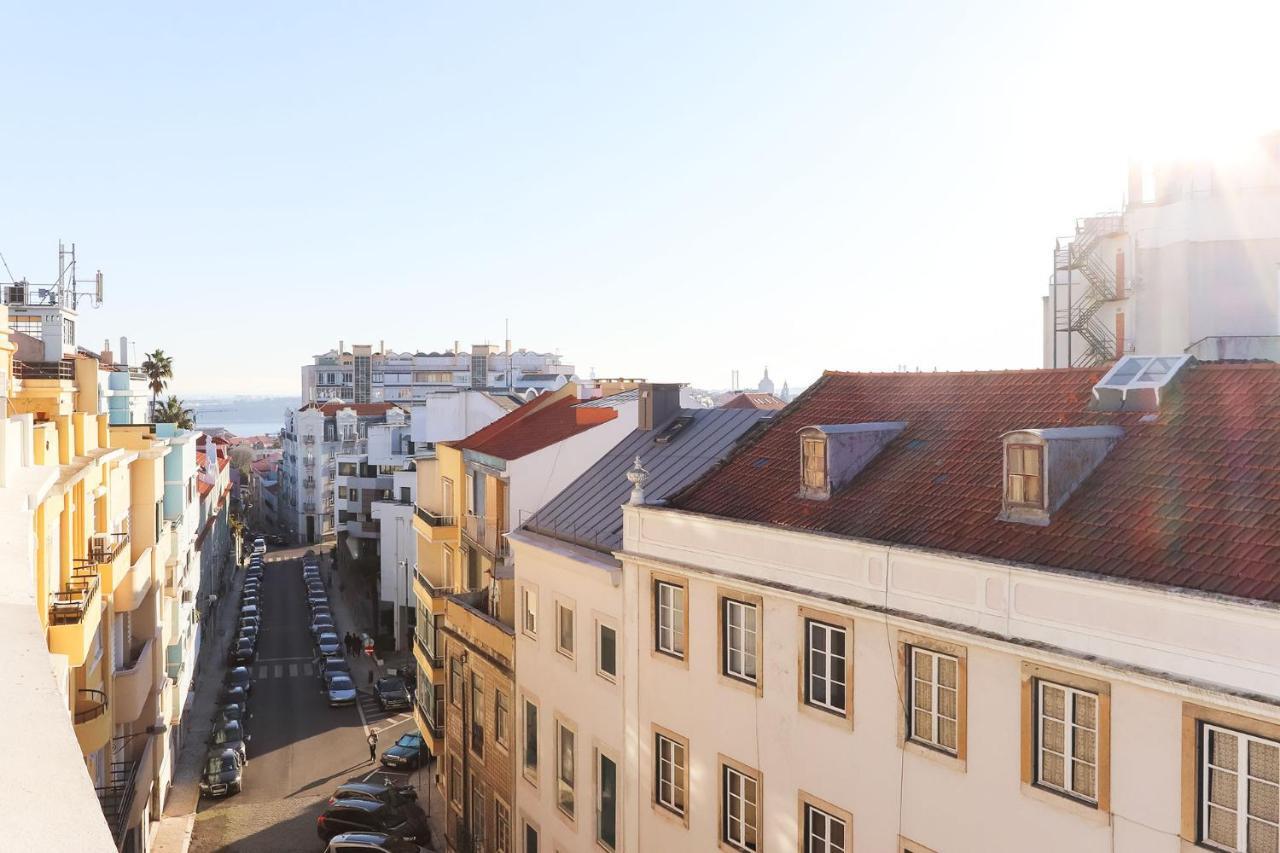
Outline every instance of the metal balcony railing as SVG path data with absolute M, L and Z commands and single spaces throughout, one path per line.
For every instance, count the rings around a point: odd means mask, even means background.
M 55 362 L 33 362 L 15 361 L 13 365 L 14 374 L 16 378 L 30 380 L 43 379 L 74 380 L 74 361 L 70 359 L 62 359 Z
M 102 691 L 94 689 L 78 689 L 77 694 L 77 700 L 76 705 L 78 709 L 74 714 L 74 722 L 78 725 L 86 723 L 96 719 L 106 713 L 108 707 L 106 694 Z
M 455 587 L 442 587 L 434 585 L 415 565 L 414 571 L 414 575 L 418 580 L 429 592 L 434 597 L 442 597 L 452 594 L 457 591 Z
M 95 789 L 105 818 L 117 844 L 120 845 L 128 828 L 128 823 L 137 784 L 137 776 L 140 764 L 137 760 L 126 762 L 113 762 L 109 765 L 107 785 Z
M 100 578 L 96 570 L 91 568 L 80 568 L 75 570 L 63 589 L 50 593 L 49 614 L 49 624 L 54 625 L 66 625 L 79 623 L 84 620 L 87 609 L 92 604 L 97 602 L 100 584 Z
M 109 534 L 105 537 L 96 535 L 90 542 L 89 559 L 93 564 L 105 564 L 113 562 L 123 549 L 129 545 L 131 535 L 127 530 L 116 533 Z
M 430 526 L 435 527 L 451 527 L 457 525 L 457 520 L 455 516 L 451 515 L 441 515 L 428 510 L 420 506 L 415 505 L 415 513 L 419 519 Z

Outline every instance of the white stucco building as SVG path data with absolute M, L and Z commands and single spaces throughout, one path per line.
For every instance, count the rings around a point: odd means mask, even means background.
M 1280 359 L 1280 134 L 1262 138 L 1230 162 L 1186 161 L 1132 166 L 1124 210 L 1080 219 L 1073 236 L 1059 241 L 1054 254 L 1054 270 L 1043 304 L 1044 366 L 1094 365 L 1130 352 L 1188 353 L 1203 359 L 1246 358 Z
M 615 850 L 707 851 L 1136 851 L 1273 849 L 1280 815 L 1280 576 L 1280 471 L 1273 463 L 1280 451 L 1280 365 L 1197 363 L 1176 359 L 1100 369 L 949 374 L 828 374 L 708 474 L 663 502 L 626 505 L 618 569 L 604 572 L 567 544 L 546 544 L 535 558 L 524 533 L 513 535 L 518 579 L 549 560 L 578 564 L 573 606 L 539 588 L 535 650 L 519 635 L 517 682 L 543 681 L 532 743 L 524 715 L 517 724 L 522 769 L 533 755 L 535 785 L 520 780 L 516 837 L 543 850 L 586 849 L 607 814 L 617 820 Z M 598 660 L 590 633 L 615 604 L 622 590 L 617 704 L 602 683 L 587 691 Z M 557 651 L 565 612 L 572 612 L 573 656 Z M 614 771 L 617 811 L 602 807 Z

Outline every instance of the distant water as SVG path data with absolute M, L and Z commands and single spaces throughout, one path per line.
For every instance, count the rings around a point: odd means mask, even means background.
M 186 404 L 195 411 L 197 427 L 224 427 L 239 436 L 246 436 L 278 433 L 283 426 L 285 410 L 299 406 L 299 399 L 290 397 L 229 397 L 223 398 L 188 399 Z

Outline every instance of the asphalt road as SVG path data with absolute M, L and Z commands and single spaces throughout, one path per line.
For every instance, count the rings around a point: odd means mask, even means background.
M 414 730 L 411 714 L 388 714 L 379 710 L 365 683 L 371 665 L 362 660 L 353 666 L 362 693 L 359 707 L 329 708 L 316 677 L 307 603 L 301 576 L 301 550 L 269 553 L 265 568 L 263 587 L 264 624 L 260 636 L 251 697 L 248 754 L 244 792 L 222 800 L 201 799 L 190 850 L 194 853 L 229 851 L 236 853 L 276 853 L 280 851 L 319 851 L 325 848 L 315 832 L 315 820 L 335 787 L 342 782 L 381 776 L 380 765 L 368 762 L 367 730 L 378 733 L 380 752 L 402 734 Z M 330 595 L 340 635 L 348 628 L 334 586 Z M 419 782 L 402 774 L 394 780 L 401 784 Z M 420 781 L 425 789 L 429 781 L 425 770 Z

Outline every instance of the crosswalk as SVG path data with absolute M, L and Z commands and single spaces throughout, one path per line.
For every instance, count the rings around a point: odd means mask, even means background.
M 279 662 L 275 663 L 260 663 L 256 665 L 254 675 L 257 680 L 301 677 L 314 677 L 315 673 L 314 665 L 309 662 Z

